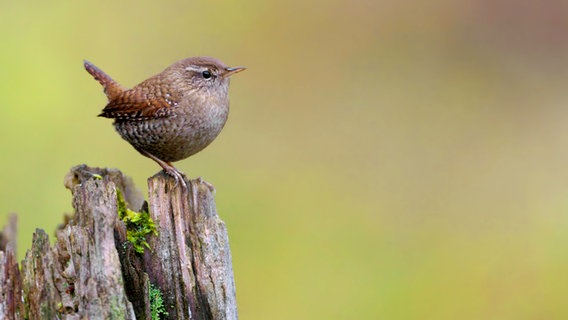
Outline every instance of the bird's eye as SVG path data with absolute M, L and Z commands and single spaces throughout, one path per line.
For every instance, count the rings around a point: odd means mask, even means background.
M 208 79 L 212 77 L 212 75 L 210 71 L 206 70 L 207 71 L 203 71 L 202 74 L 203 78 Z

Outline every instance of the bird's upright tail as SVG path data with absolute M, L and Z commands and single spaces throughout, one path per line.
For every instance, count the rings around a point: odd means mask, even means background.
M 89 61 L 84 60 L 84 66 L 87 71 L 103 86 L 105 94 L 106 94 L 109 101 L 115 99 L 121 93 L 125 90 L 122 86 L 115 81 L 109 76 Z

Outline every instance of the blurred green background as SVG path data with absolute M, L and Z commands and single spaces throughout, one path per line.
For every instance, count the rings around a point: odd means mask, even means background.
M 64 212 L 71 212 L 71 196 L 61 182 L 71 166 L 82 163 L 122 169 L 146 193 L 146 179 L 160 169 L 154 162 L 139 155 L 113 131 L 110 120 L 95 117 L 107 102 L 100 86 L 83 70 L 82 59 L 90 60 L 125 86 L 133 86 L 177 60 L 194 55 L 212 55 L 231 65 L 245 65 L 250 69 L 232 79 L 230 120 L 219 138 L 205 151 L 176 165 L 191 177 L 202 176 L 217 187 L 217 206 L 230 231 L 240 319 L 559 319 L 568 317 L 568 170 L 568 3 L 553 0 L 530 3 L 503 0 L 457 1 L 298 0 L 269 2 L 233 1 L 142 2 L 138 1 L 0 1 L 0 226 L 11 211 L 20 215 L 19 256 L 29 247 L 34 229 L 39 226 L 52 234 Z

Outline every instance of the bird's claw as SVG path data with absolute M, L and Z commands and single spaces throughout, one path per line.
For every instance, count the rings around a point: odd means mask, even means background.
M 165 173 L 173 177 L 175 181 L 175 186 L 177 186 L 179 184 L 181 184 L 181 186 L 187 189 L 186 179 L 185 178 L 183 174 L 174 168 L 173 167 L 171 168 L 164 168 Z
M 188 188 L 187 181 L 182 173 L 172 166 L 170 167 L 164 167 L 164 171 L 175 179 L 176 185 L 181 182 L 182 187 L 188 190 L 190 189 L 193 206 L 194 210 L 196 210 L 198 205 L 197 206 L 198 196 L 198 189 L 200 184 L 204 185 L 208 188 L 211 193 L 215 193 L 216 191 L 215 187 L 210 183 L 204 180 L 200 177 L 194 180 L 188 180 L 192 188 Z

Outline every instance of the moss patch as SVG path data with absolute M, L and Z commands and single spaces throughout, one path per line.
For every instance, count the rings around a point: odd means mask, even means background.
M 146 239 L 146 235 L 152 233 L 158 236 L 158 232 L 153 221 L 148 212 L 143 211 L 141 212 L 136 212 L 127 208 L 124 198 L 121 192 L 117 188 L 117 194 L 118 214 L 120 219 L 125 223 L 127 239 L 138 253 L 143 253 L 145 248 L 151 249 Z
M 151 320 L 159 320 L 161 314 L 168 315 L 168 313 L 165 309 L 162 293 L 159 288 L 158 288 L 151 283 L 149 283 L 149 296 L 151 315 Z

